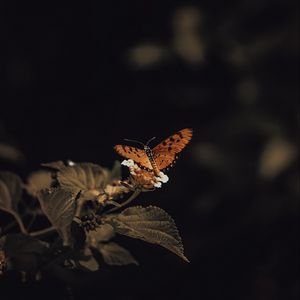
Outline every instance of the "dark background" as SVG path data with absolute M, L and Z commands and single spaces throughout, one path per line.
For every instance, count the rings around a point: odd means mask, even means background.
M 187 257 L 192 261 L 188 264 L 159 247 L 124 238 L 118 239 L 140 261 L 140 266 L 116 267 L 104 266 L 101 272 L 87 284 L 73 288 L 72 297 L 76 299 L 205 299 L 296 299 L 299 294 L 299 258 L 298 254 L 299 188 L 297 130 L 298 104 L 299 55 L 298 22 L 299 14 L 297 1 L 288 0 L 194 1 L 174 1 L 89 1 L 67 4 L 52 2 L 32 5 L 27 2 L 8 1 L 1 13 L 2 67 L 3 76 L 0 100 L 0 149 L 1 169 L 15 171 L 25 179 L 28 173 L 39 168 L 39 163 L 64 159 L 94 162 L 109 168 L 118 157 L 112 147 L 126 138 L 145 141 L 154 136 L 162 139 L 182 128 L 190 127 L 194 128 L 194 137 L 174 168 L 168 174 L 171 180 L 161 190 L 141 195 L 136 203 L 160 206 L 173 216 L 182 235 Z M 31 299 L 35 298 L 68 299 L 68 292 L 64 285 L 53 278 L 45 278 L 40 282 L 22 283 L 11 274 L 0 280 L 1 299 Z

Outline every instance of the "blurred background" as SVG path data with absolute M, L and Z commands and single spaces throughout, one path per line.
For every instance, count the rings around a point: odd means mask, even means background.
M 192 261 L 188 264 L 162 248 L 126 238 L 118 238 L 140 262 L 140 266 L 117 267 L 103 266 L 102 271 L 86 285 L 73 287 L 72 296 L 60 281 L 47 277 L 38 282 L 22 283 L 12 275 L 6 276 L 0 280 L 1 299 L 20 299 L 18 295 L 29 298 L 70 299 L 100 299 L 106 297 L 113 299 L 296 299 L 300 292 L 299 269 L 299 175 L 298 171 L 299 99 L 299 3 L 293 0 L 187 1 L 132 1 L 128 2 L 90 1 L 65 5 L 61 2 L 41 3 L 32 5 L 27 2 L 10 1 L 5 4 L 0 31 L 2 43 L 2 78 L 0 113 L 0 169 L 18 172 L 24 179 L 43 162 L 71 159 L 78 162 L 89 161 L 110 168 L 116 159 L 121 159 L 113 150 L 113 146 L 127 138 L 145 141 L 154 136 L 160 140 L 185 127 L 193 127 L 194 139 L 182 154 L 175 167 L 168 173 L 170 180 L 161 190 L 141 195 L 135 204 L 160 206 L 173 216 L 182 236 L 187 257 Z

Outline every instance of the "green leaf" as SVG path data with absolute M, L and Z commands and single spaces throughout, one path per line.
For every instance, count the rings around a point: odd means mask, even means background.
M 48 190 L 43 190 L 38 194 L 38 198 L 42 209 L 52 224 L 57 230 L 67 244 L 69 244 L 68 237 L 70 234 L 70 226 L 75 214 L 76 202 L 75 197 L 71 193 L 61 189 L 46 189 Z
M 99 270 L 99 265 L 98 263 L 92 254 L 91 250 L 87 247 L 84 251 L 84 258 L 80 260 L 79 261 L 80 266 L 81 266 L 91 271 L 95 271 Z
M 8 172 L 0 172 L 0 209 L 9 212 L 16 212 L 18 204 L 21 199 L 22 193 L 22 181 L 19 176 L 15 175 L 14 173 Z
M 34 172 L 33 172 L 28 176 L 27 180 L 26 189 L 29 194 L 35 197 L 37 196 L 38 192 L 44 189 L 50 188 L 52 181 L 52 177 L 51 172 L 43 170 L 39 170 Z
M 99 251 L 102 255 L 105 262 L 109 265 L 115 265 L 119 266 L 123 265 L 134 264 L 138 265 L 138 263 L 128 250 L 127 250 L 116 243 L 113 242 L 109 243 L 101 243 L 97 246 Z
M 111 217 L 110 222 L 114 226 L 117 233 L 131 237 L 143 240 L 150 243 L 157 244 L 173 252 L 186 261 L 189 261 L 184 255 L 184 251 L 180 235 L 174 221 L 165 211 L 160 208 L 152 206 L 145 207 L 137 206 L 135 207 L 131 207 L 126 209 L 118 215 Z
M 96 190 L 104 188 L 106 180 L 108 176 L 108 170 L 105 169 L 97 165 L 90 163 L 79 163 L 72 166 L 67 166 L 61 169 L 58 173 L 58 180 L 62 188 L 76 195 L 79 191 Z

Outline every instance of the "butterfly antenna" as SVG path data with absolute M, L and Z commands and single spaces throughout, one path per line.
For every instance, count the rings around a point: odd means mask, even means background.
M 145 145 L 141 142 L 136 140 L 126 139 L 124 139 L 124 141 L 134 142 L 139 144 L 143 146 Z
M 155 139 L 156 139 L 156 137 L 152 137 L 149 141 L 148 139 L 148 143 L 147 141 L 146 145 L 147 147 L 150 143 L 151 142 Z

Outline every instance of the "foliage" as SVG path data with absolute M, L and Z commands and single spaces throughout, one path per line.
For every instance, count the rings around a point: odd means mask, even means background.
M 19 226 L 20 233 L 11 233 L 8 226 L 1 229 L 0 250 L 0 275 L 7 270 L 14 270 L 33 275 L 42 274 L 46 272 L 65 269 L 71 272 L 95 272 L 101 269 L 101 265 L 104 260 L 105 264 L 118 266 L 132 264 L 138 265 L 137 261 L 128 250 L 113 241 L 116 235 L 120 234 L 162 246 L 180 257 L 184 260 L 188 261 L 184 254 L 182 242 L 174 221 L 165 211 L 160 208 L 152 206 L 134 206 L 121 210 L 141 193 L 142 189 L 134 189 L 126 187 L 126 180 L 121 181 L 121 164 L 117 161 L 111 171 L 93 163 L 79 163 L 59 161 L 43 164 L 44 169 L 31 173 L 24 184 L 16 174 L 8 172 L 0 172 L 0 209 L 12 215 Z M 43 216 L 51 226 L 31 232 L 30 228 L 37 215 Z M 31 222 L 27 225 L 21 213 L 31 217 Z M 24 200 L 29 197 L 34 202 L 33 206 L 27 207 L 28 203 Z
M 185 260 L 188 261 L 186 257 L 184 256 L 182 243 L 173 219 L 163 210 L 157 207 L 149 206 L 144 208 L 144 207 L 137 206 L 135 207 L 128 208 L 119 214 L 110 218 L 111 223 L 114 227 L 117 233 L 140 239 L 151 243 L 158 244 L 173 252 Z
M 1 172 L 0 175 L 0 208 L 10 213 L 14 213 L 17 212 L 17 208 L 18 204 L 21 199 L 22 188 L 21 183 L 21 179 L 16 175 L 12 173 L 8 172 Z

